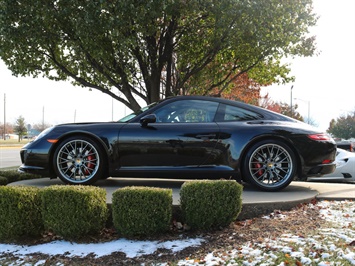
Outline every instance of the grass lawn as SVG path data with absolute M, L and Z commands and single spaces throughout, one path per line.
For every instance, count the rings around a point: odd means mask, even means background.
M 24 139 L 19 142 L 18 139 L 10 139 L 6 140 L 0 139 L 0 147 L 13 146 L 22 146 L 28 143 L 31 140 L 25 139 Z

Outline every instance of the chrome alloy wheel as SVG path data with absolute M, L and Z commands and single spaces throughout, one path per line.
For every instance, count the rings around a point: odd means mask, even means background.
M 257 183 L 262 187 L 282 186 L 284 183 L 289 182 L 290 178 L 293 178 L 294 166 L 292 158 L 289 152 L 283 147 L 277 144 L 268 143 L 261 146 L 256 149 L 252 154 L 249 160 L 249 171 L 252 178 Z
M 60 149 L 57 154 L 56 160 L 57 168 L 61 176 L 69 182 L 72 183 L 84 183 L 93 178 L 98 170 L 100 165 L 100 157 L 98 152 L 94 145 L 87 141 L 78 139 L 76 139 L 65 143 Z

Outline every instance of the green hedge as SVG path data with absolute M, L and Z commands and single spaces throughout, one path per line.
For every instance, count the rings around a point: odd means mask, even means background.
M 8 179 L 6 177 L 2 176 L 0 176 L 0 186 L 6 186 L 8 183 Z
M 18 172 L 17 170 L 0 170 L 0 176 L 2 176 L 6 178 L 7 179 L 7 183 L 10 183 L 23 180 L 36 179 L 41 178 L 41 176 L 33 174 L 25 173 Z
M 42 212 L 43 222 L 46 230 L 49 230 L 65 238 L 79 238 L 88 235 L 93 235 L 104 229 L 108 215 L 108 210 L 106 202 L 106 191 L 105 189 L 92 186 L 82 186 L 78 185 L 72 186 L 55 185 L 43 189 L 41 193 L 42 199 Z
M 2 186 L 0 189 L 0 239 L 9 241 L 29 236 L 39 236 L 43 229 L 41 213 L 41 206 L 40 189 L 32 187 L 14 187 Z
M 164 232 L 170 229 L 172 214 L 172 190 L 170 189 L 155 188 L 149 187 L 125 187 L 115 191 L 112 196 L 112 209 L 113 223 L 118 232 L 124 236 L 130 237 L 135 236 L 145 236 Z
M 106 189 L 90 186 L 80 186 L 58 185 L 44 188 L 0 186 L 0 240 L 8 241 L 18 239 L 24 236 L 38 236 L 42 231 L 47 230 L 67 239 L 74 240 L 89 235 L 95 235 L 103 229 L 107 223 L 109 215 L 109 211 L 106 201 Z M 127 237 L 148 236 L 168 231 L 171 225 L 172 215 L 172 189 L 145 187 L 125 187 L 115 191 L 112 196 L 110 224 L 114 226 L 121 235 Z M 183 184 L 180 191 L 181 213 L 182 221 L 193 229 L 200 229 L 207 230 L 227 226 L 236 219 L 241 210 L 242 204 L 241 196 L 242 186 L 235 181 L 223 180 L 205 180 L 203 181 L 188 181 Z
M 241 210 L 242 204 L 242 200 L 241 196 L 242 192 L 242 185 L 241 185 L 235 181 L 229 180 L 205 180 L 203 181 L 188 181 L 183 184 L 180 191 L 180 198 L 182 214 L 185 221 L 192 229 L 203 229 L 203 230 L 227 226 L 237 218 Z

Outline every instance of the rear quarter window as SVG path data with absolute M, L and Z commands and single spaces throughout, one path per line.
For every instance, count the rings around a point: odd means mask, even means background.
M 226 104 L 224 113 L 221 117 L 221 120 L 224 121 L 242 121 L 259 120 L 263 118 L 263 116 L 261 114 L 242 108 L 235 106 L 227 105 Z

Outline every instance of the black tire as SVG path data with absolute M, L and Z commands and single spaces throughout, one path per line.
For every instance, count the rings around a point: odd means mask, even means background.
M 253 145 L 247 152 L 243 161 L 242 173 L 245 180 L 247 182 L 261 190 L 271 192 L 280 190 L 288 186 L 296 176 L 297 162 L 295 154 L 290 147 L 281 141 L 275 140 L 264 140 Z
M 78 184 L 87 185 L 92 184 L 103 176 L 103 153 L 99 145 L 95 143 L 92 139 L 84 136 L 73 136 L 66 139 L 60 143 L 55 152 L 53 159 L 54 170 L 59 178 L 64 182 L 68 184 Z

